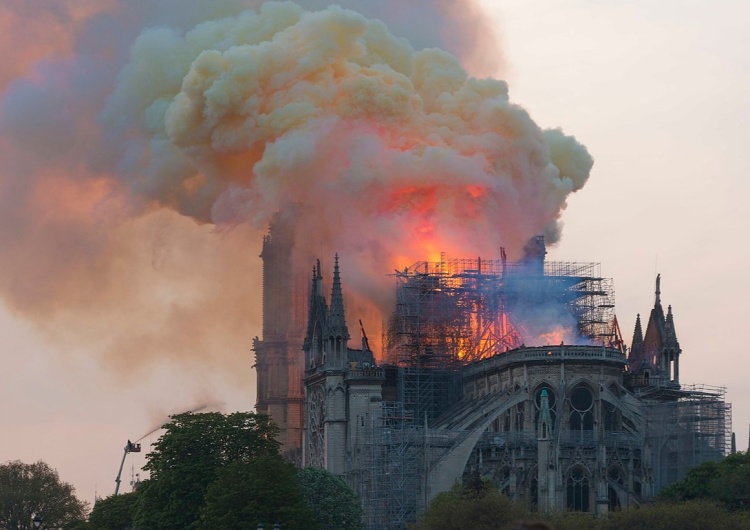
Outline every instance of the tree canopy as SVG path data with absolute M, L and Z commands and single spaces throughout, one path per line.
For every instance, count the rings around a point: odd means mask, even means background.
M 317 468 L 309 467 L 298 471 L 298 476 L 305 502 L 312 508 L 316 520 L 322 529 L 333 528 L 344 530 L 358 530 L 362 528 L 363 510 L 359 497 L 341 478 L 327 471 Z
M 36 513 L 42 517 L 41 529 L 70 527 L 77 522 L 84 520 L 87 512 L 87 504 L 76 497 L 74 487 L 60 480 L 57 471 L 41 460 L 30 465 L 16 460 L 0 465 L 0 527 L 24 530 L 32 527 L 32 518 Z
M 127 493 L 123 493 L 98 500 L 95 504 L 89 517 L 89 522 L 91 530 L 130 530 L 133 526 L 133 517 L 137 501 L 137 491 Z
M 660 498 L 676 502 L 697 499 L 702 499 L 720 502 L 733 511 L 750 509 L 750 452 L 739 452 L 729 455 L 719 462 L 705 462 L 689 471 L 683 480 L 664 489 L 660 493 Z
M 215 413 L 187 413 L 173 416 L 147 458 L 146 469 L 151 475 L 130 498 L 108 498 L 97 503 L 91 518 L 91 528 L 125 529 L 129 526 L 143 530 L 224 529 L 228 530 L 254 528 L 260 523 L 271 529 L 277 522 L 283 528 L 310 530 L 337 528 L 344 530 L 360 530 L 362 526 L 362 509 L 359 499 L 343 480 L 326 471 L 315 469 L 297 470 L 279 455 L 278 429 L 266 416 L 245 412 L 226 415 Z
M 261 456 L 249 461 L 237 460 L 219 471 L 217 479 L 208 487 L 198 529 L 211 530 L 219 528 L 228 530 L 254 528 L 261 522 L 266 528 L 270 528 L 277 523 L 283 528 L 292 528 L 302 530 L 314 530 L 334 527 L 320 526 L 315 522 L 313 510 L 305 503 L 294 466 L 279 456 Z
M 233 462 L 247 462 L 259 456 L 278 455 L 280 443 L 275 439 L 279 429 L 265 416 L 247 412 L 237 412 L 227 415 L 216 413 L 186 413 L 172 416 L 171 421 L 163 426 L 165 432 L 153 446 L 153 450 L 147 456 L 147 464 L 143 467 L 150 472 L 150 479 L 144 482 L 140 489 L 134 519 L 135 525 L 142 530 L 181 530 L 197 528 L 208 487 L 219 477 L 219 471 Z

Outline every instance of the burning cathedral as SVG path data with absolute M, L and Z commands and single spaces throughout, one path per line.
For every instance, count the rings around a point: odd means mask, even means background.
M 732 407 L 724 400 L 724 389 L 681 384 L 679 374 L 681 352 L 671 307 L 664 309 L 657 275 L 654 302 L 646 321 L 638 316 L 629 348 L 623 341 L 615 314 L 613 282 L 600 274 L 599 263 L 548 262 L 542 236 L 529 240 L 522 259 L 510 262 L 501 248 L 499 259 L 448 259 L 419 263 L 395 272 L 396 304 L 384 328 L 382 351 L 374 352 L 361 321 L 345 311 L 345 271 L 335 256 L 328 286 L 326 268 L 319 260 L 305 282 L 290 267 L 291 232 L 275 223 L 263 243 L 263 337 L 254 342 L 258 380 L 257 412 L 269 414 L 279 424 L 286 456 L 303 466 L 318 466 L 341 476 L 358 492 L 364 504 L 367 529 L 403 528 L 438 493 L 475 475 L 492 480 L 510 498 L 542 511 L 574 510 L 599 514 L 645 502 L 700 462 L 719 459 L 729 451 Z

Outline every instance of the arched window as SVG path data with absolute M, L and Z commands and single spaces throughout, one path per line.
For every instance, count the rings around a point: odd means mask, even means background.
M 566 506 L 569 511 L 579 511 L 586 512 L 590 511 L 590 504 L 589 500 L 590 492 L 590 480 L 585 470 L 581 466 L 577 466 L 569 471 L 566 480 Z
M 593 431 L 593 426 L 594 416 L 593 411 L 594 401 L 592 393 L 587 386 L 582 385 L 575 388 L 570 395 L 571 412 L 570 410 L 569 425 L 571 431 Z

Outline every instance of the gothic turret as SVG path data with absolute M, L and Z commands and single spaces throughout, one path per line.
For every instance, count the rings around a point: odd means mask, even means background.
M 347 344 L 350 337 L 346 325 L 338 259 L 338 255 L 336 253 L 333 277 L 333 284 L 331 294 L 331 305 L 329 313 L 327 330 L 330 342 L 329 349 L 331 353 L 331 367 L 335 369 L 344 369 L 347 364 Z
M 654 306 L 650 313 L 648 323 L 644 334 L 641 329 L 640 315 L 637 317 L 630 354 L 628 358 L 631 372 L 635 377 L 635 385 L 641 385 L 662 384 L 679 385 L 679 356 L 681 352 L 675 329 L 671 305 L 665 317 L 661 301 L 660 275 L 656 275 Z
M 677 340 L 676 333 L 672 311 L 671 305 L 669 305 L 665 324 L 665 332 L 666 336 L 665 345 L 668 348 L 675 350 L 680 350 L 679 341 Z

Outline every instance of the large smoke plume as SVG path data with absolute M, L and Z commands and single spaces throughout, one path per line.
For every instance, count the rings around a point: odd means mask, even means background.
M 343 274 L 355 300 L 369 298 L 384 307 L 388 271 L 446 251 L 454 255 L 494 255 L 502 244 L 516 257 L 528 237 L 543 232 L 554 243 L 567 196 L 585 185 L 593 161 L 584 147 L 558 129 L 541 130 L 522 107 L 510 102 L 507 83 L 483 76 L 499 69 L 503 59 L 475 5 L 463 1 L 352 2 L 359 12 L 318 2 L 271 2 L 248 9 L 247 1 L 206 2 L 190 10 L 177 1 L 79 2 L 66 7 L 14 1 L 0 9 L 6 39 L 23 43 L 24 52 L 2 66 L 0 78 L 4 90 L 0 120 L 2 167 L 0 293 L 8 306 L 69 348 L 98 349 L 122 370 L 154 358 L 204 358 L 217 367 L 246 350 L 259 320 L 258 241 L 275 211 L 294 211 L 298 261 L 308 266 L 310 257 L 342 254 Z M 43 26 L 46 41 L 23 41 L 27 20 Z

